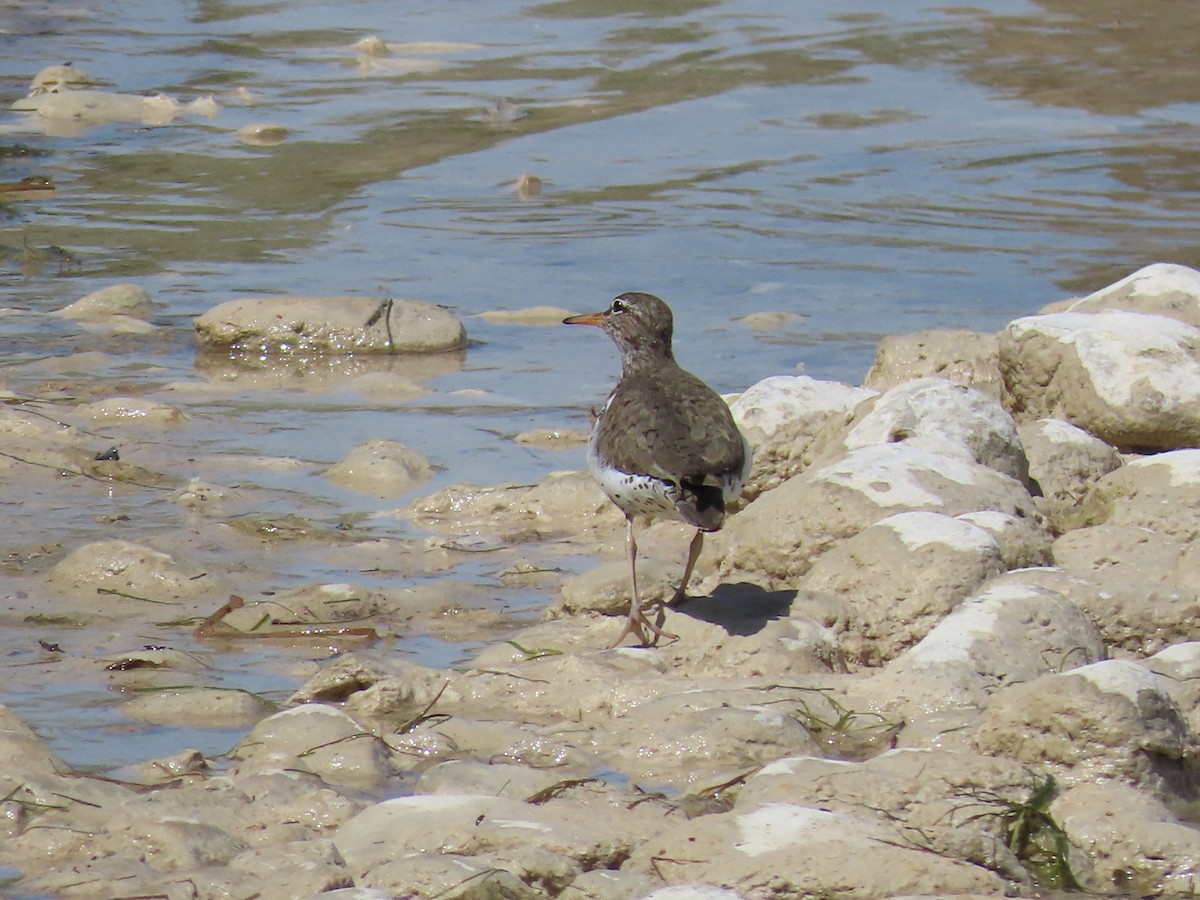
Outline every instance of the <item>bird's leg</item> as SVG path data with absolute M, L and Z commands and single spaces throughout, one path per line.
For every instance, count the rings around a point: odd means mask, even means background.
M 619 646 L 626 636 L 631 634 L 636 637 L 640 646 L 652 646 L 659 638 L 678 639 L 677 635 L 667 632 L 647 618 L 641 604 L 637 583 L 636 568 L 636 560 L 637 548 L 632 515 L 627 515 L 627 541 L 629 550 L 632 593 L 627 621 L 622 631 L 614 642 L 608 646 L 610 650 Z M 649 638 L 647 632 L 654 635 L 653 641 Z
M 702 549 L 704 535 L 703 531 L 698 530 L 690 543 L 688 556 L 681 582 L 672 598 L 667 605 L 674 606 L 687 600 L 686 589 L 696 562 Z

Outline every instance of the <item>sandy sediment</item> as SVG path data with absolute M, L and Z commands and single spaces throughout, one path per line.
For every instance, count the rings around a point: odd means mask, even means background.
M 130 719 L 171 724 L 201 720 L 245 730 L 227 757 L 207 759 L 186 749 L 136 766 L 125 781 L 75 773 L 10 711 L 0 709 L 0 859 L 20 892 L 52 896 L 283 897 L 745 897 L 1031 896 L 1050 887 L 1114 894 L 1189 893 L 1200 858 L 1200 831 L 1192 825 L 1200 783 L 1200 641 L 1196 635 L 1200 522 L 1200 274 L 1160 264 L 1080 301 L 1015 321 L 998 336 L 935 331 L 883 341 L 866 388 L 781 376 L 750 387 L 730 404 L 755 448 L 756 463 L 743 503 L 705 547 L 691 601 L 665 614 L 678 642 L 607 650 L 628 597 L 623 520 L 583 472 L 554 472 L 535 485 L 453 486 L 413 501 L 403 514 L 433 537 L 409 542 L 343 539 L 296 522 L 292 533 L 254 538 L 331 546 L 361 571 L 385 561 L 397 572 L 445 573 L 419 589 L 314 583 L 270 599 L 288 618 L 249 603 L 202 627 L 291 629 L 370 620 L 375 632 L 488 636 L 486 647 L 466 667 L 426 667 L 346 632 L 335 656 L 303 668 L 304 685 L 277 708 L 211 685 L 179 696 L 181 675 L 204 676 L 193 657 L 159 648 L 108 661 L 146 691 L 127 704 Z M 169 593 L 174 613 L 203 619 L 246 577 L 197 566 L 162 539 L 82 544 L 31 580 L 31 591 L 78 617 L 117 622 L 149 615 L 130 597 Z M 493 552 L 500 582 L 547 596 L 542 619 L 518 626 L 478 602 L 479 584 L 455 576 L 464 553 Z M 669 597 L 690 536 L 679 524 L 657 523 L 639 541 L 644 596 Z M 0 424 L 12 440 L 63 465 L 79 464 L 81 438 L 6 408 Z M 227 516 L 248 492 L 163 477 L 194 515 Z M 597 558 L 594 568 L 566 578 L 557 565 L 580 554 Z M 400 478 L 423 477 L 401 447 L 389 448 Z M 178 416 L 149 408 L 142 427 L 176 428 Z

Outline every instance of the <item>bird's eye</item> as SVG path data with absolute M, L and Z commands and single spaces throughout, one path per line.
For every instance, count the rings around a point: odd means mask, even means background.
M 618 298 L 611 303 L 611 313 L 620 313 L 626 311 L 627 305 L 624 301 Z

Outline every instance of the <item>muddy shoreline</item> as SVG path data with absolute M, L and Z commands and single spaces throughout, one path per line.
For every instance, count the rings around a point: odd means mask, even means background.
M 678 897 L 883 896 L 1024 896 L 1077 887 L 1109 895 L 1188 893 L 1200 854 L 1198 757 L 1200 642 L 1196 641 L 1200 422 L 1200 272 L 1159 264 L 1084 299 L 1055 304 L 992 335 L 941 331 L 886 339 L 862 387 L 779 375 L 729 398 L 757 458 L 742 505 L 704 550 L 690 603 L 667 613 L 677 643 L 605 651 L 627 598 L 623 519 L 584 473 L 565 466 L 533 485 L 453 485 L 421 495 L 432 465 L 400 441 L 367 441 L 321 476 L 345 490 L 416 499 L 393 510 L 423 536 L 381 537 L 365 522 L 263 512 L 279 498 L 262 484 L 292 474 L 284 458 L 262 458 L 255 468 L 188 458 L 189 397 L 95 396 L 46 416 L 43 398 L 13 395 L 0 412 L 6 447 L 0 471 L 29 504 L 88 506 L 107 494 L 176 505 L 179 525 L 138 532 L 135 516 L 65 534 L 56 547 L 11 543 L 3 573 L 5 627 L 23 640 L 18 678 L 108 684 L 128 722 L 238 735 L 225 753 L 180 746 L 103 777 L 75 769 L 8 708 L 0 712 L 3 889 L 33 896 L 302 897 Z M 639 539 L 645 595 L 667 595 L 683 561 L 687 529 L 660 522 Z M 231 688 L 212 676 L 211 659 L 265 651 L 299 689 L 274 695 Z M 254 316 L 308 342 L 345 342 L 338 329 L 279 328 L 288 303 L 208 315 L 257 351 Z M 69 315 L 134 334 L 151 298 L 130 289 L 81 302 Z M 412 371 L 463 351 L 461 323 L 414 304 L 401 310 L 445 330 L 419 339 L 430 353 Z M 443 666 L 414 663 L 401 650 L 413 638 L 451 642 L 472 658 Z M 420 388 L 420 379 L 352 368 L 343 389 L 364 393 Z M 570 423 L 514 439 L 579 455 L 584 431 Z M 292 562 L 344 577 L 280 585 L 271 574 Z M 252 354 L 240 363 L 272 389 L 270 368 Z M 107 454 L 96 436 L 102 430 L 137 452 Z

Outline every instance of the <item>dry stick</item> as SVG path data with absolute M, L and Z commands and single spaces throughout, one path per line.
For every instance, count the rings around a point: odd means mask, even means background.
M 254 639 L 261 640 L 307 638 L 327 638 L 334 637 L 373 640 L 378 639 L 378 633 L 372 628 L 360 627 L 351 628 L 335 626 L 305 626 L 266 632 L 244 632 L 227 625 L 223 621 L 228 614 L 245 606 L 245 600 L 237 595 L 231 595 L 228 603 L 206 618 L 193 630 L 193 636 L 198 639 Z M 224 625 L 224 629 L 217 629 L 218 625 Z

